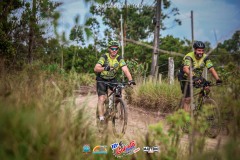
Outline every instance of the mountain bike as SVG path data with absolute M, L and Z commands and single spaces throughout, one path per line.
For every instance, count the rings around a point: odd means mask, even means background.
M 200 84 L 193 84 L 193 87 L 196 88 L 200 89 L 200 92 L 199 90 L 195 90 L 195 92 L 193 94 L 194 99 L 193 106 L 193 115 L 196 120 L 200 117 L 202 117 L 204 122 L 206 122 L 207 126 L 205 130 L 205 134 L 210 138 L 216 138 L 220 132 L 221 129 L 220 114 L 219 108 L 216 102 L 211 98 L 210 97 L 210 87 L 213 86 L 217 86 L 217 84 L 212 84 L 211 81 L 207 81 L 205 80 Z M 183 132 L 188 133 L 189 131 L 190 123 L 186 123 L 182 128 Z M 183 99 L 182 97 L 179 107 L 182 108 L 183 108 Z
M 115 137 L 120 138 L 124 135 L 127 128 L 127 120 L 128 118 L 127 107 L 122 97 L 122 89 L 123 89 L 128 86 L 129 86 L 128 83 L 125 82 L 121 83 L 115 83 L 102 81 L 98 81 L 98 83 L 105 83 L 108 87 L 113 88 L 111 92 L 109 94 L 107 91 L 107 98 L 105 101 L 104 105 L 105 113 L 104 115 L 105 119 L 105 123 L 104 128 L 101 128 L 100 123 L 98 109 L 97 107 L 96 116 L 97 126 L 99 130 L 99 132 L 102 132 L 102 130 L 106 130 L 108 122 L 109 121 L 113 122 L 112 123 L 112 127 Z

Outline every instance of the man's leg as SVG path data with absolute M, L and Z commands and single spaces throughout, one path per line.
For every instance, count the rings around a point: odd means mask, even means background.
M 97 87 L 98 99 L 97 110 L 98 108 L 99 118 L 100 120 L 104 120 L 104 113 L 105 111 L 104 104 L 106 97 L 107 90 L 107 86 L 104 84 L 106 83 L 100 82 L 99 81 L 104 81 L 101 79 L 98 81 L 97 80 Z
M 105 95 L 101 95 L 99 96 L 98 97 L 98 104 L 97 104 L 99 115 L 100 120 L 104 120 L 104 104 L 106 97 L 105 99 Z
M 185 80 L 181 87 L 182 91 L 182 92 L 184 95 L 183 103 L 183 107 L 186 112 L 190 112 L 192 110 L 190 110 L 191 108 L 190 104 L 191 100 L 190 95 L 190 86 L 188 82 L 186 81 Z
M 186 97 L 185 99 L 184 97 L 184 101 L 183 105 L 184 109 L 186 112 L 190 112 L 190 107 L 191 109 L 190 105 L 191 99 L 190 97 Z

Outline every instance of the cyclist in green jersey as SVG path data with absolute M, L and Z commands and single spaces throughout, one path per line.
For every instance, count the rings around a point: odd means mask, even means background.
M 222 83 L 216 71 L 213 66 L 212 62 L 211 61 L 204 52 L 205 46 L 205 44 L 204 43 L 200 41 L 196 41 L 193 45 L 194 51 L 187 54 L 185 56 L 183 59 L 182 67 L 181 68 L 178 75 L 178 78 L 180 82 L 182 92 L 184 95 L 184 99 L 183 106 L 185 111 L 189 112 L 190 110 L 190 99 L 191 101 L 190 94 L 190 86 L 189 84 L 190 68 L 191 63 L 193 68 L 192 71 L 192 75 L 193 83 L 198 84 L 199 84 L 204 80 L 200 77 L 202 77 L 202 73 L 205 66 L 206 67 L 216 80 L 217 85 Z
M 124 73 L 128 79 L 129 86 L 130 85 L 134 85 L 136 84 L 134 80 L 133 80 L 130 72 L 122 56 L 118 55 L 119 45 L 120 44 L 116 41 L 110 41 L 108 44 L 108 53 L 102 55 L 95 66 L 94 70 L 97 74 L 96 81 L 97 79 L 97 83 L 98 103 L 98 107 L 100 122 L 104 122 L 104 103 L 106 99 L 106 95 L 108 88 L 106 84 L 101 82 L 105 81 L 108 82 L 117 82 L 116 78 L 117 70 L 121 68 Z

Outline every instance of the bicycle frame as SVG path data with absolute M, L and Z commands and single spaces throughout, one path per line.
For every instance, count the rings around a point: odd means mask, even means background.
M 126 106 L 122 98 L 121 90 L 127 86 L 129 84 L 127 83 L 117 83 L 107 82 L 103 81 L 102 83 L 104 83 L 109 87 L 111 88 L 111 92 L 109 94 L 107 89 L 107 99 L 104 104 L 105 104 L 105 113 L 104 115 L 106 119 L 106 125 L 107 125 L 109 120 L 113 121 L 112 122 L 112 126 L 114 135 L 119 138 L 121 138 L 125 133 L 127 126 L 127 113 Z M 112 102 L 109 107 L 109 101 L 108 101 L 112 95 Z M 98 108 L 97 110 L 97 119 L 98 117 Z
M 105 105 L 106 109 L 112 109 L 111 112 L 116 112 L 117 108 L 116 110 L 116 105 L 115 105 L 117 101 L 122 99 L 122 92 L 121 94 L 122 89 L 129 85 L 127 82 L 118 83 L 110 82 L 102 81 L 98 81 L 98 83 L 105 83 L 109 88 L 113 88 L 109 94 L 107 89 L 107 97 L 105 101 Z M 110 97 L 112 96 L 112 102 L 110 107 L 109 105 Z
M 111 98 L 109 97 L 112 96 L 113 96 L 113 103 L 111 104 L 115 104 L 115 98 L 122 99 L 122 95 L 121 90 L 126 87 L 127 84 L 128 86 L 128 83 L 114 83 L 106 82 L 105 84 L 109 85 L 108 86 L 113 88 L 113 89 L 109 95 L 107 90 L 107 99 Z M 111 105 L 110 107 L 112 107 Z
M 205 83 L 193 86 L 196 88 L 200 88 L 201 86 L 201 90 L 198 92 L 194 94 L 194 99 L 198 101 L 196 101 L 195 100 L 195 106 L 196 106 L 195 110 L 200 110 L 202 109 L 202 105 L 204 101 L 205 98 L 209 98 L 210 91 L 211 91 L 209 87 L 211 86 L 215 86 L 209 81 L 206 81 Z M 197 102 L 197 105 L 196 103 Z

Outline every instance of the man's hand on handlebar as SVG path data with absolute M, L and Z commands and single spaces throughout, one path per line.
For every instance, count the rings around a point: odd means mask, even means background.
M 135 81 L 134 80 L 130 80 L 129 82 L 128 80 L 128 84 L 131 86 L 132 85 L 136 85 Z
M 104 67 L 104 71 L 110 71 L 110 69 L 111 69 L 109 65 L 105 66 Z
M 198 77 L 194 76 L 191 78 L 193 79 L 193 83 L 194 85 L 198 85 L 202 83 L 204 79 L 202 77 Z
M 219 80 L 216 80 L 216 85 L 221 85 L 222 84 L 222 80 L 221 79 L 217 79 Z

